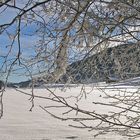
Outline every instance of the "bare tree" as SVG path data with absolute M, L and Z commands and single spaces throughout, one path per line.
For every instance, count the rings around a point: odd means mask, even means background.
M 2 41 L 3 37 L 6 41 L 2 46 L 0 52 L 0 69 L 1 75 L 4 75 L 5 85 L 7 82 L 10 75 L 26 73 L 26 76 L 31 78 L 32 84 L 32 92 L 31 96 L 32 104 L 31 110 L 34 105 L 34 98 L 46 98 L 35 96 L 33 91 L 35 83 L 43 82 L 43 84 L 64 83 L 80 83 L 84 84 L 108 80 L 112 75 L 120 80 L 128 79 L 133 77 L 140 76 L 140 69 L 139 60 L 140 48 L 139 44 L 140 34 L 140 4 L 139 0 L 56 0 L 44 0 L 44 1 L 28 0 L 22 1 L 18 0 L 0 0 L 0 17 L 8 19 L 4 22 L 0 22 L 0 36 Z M 68 102 L 67 97 L 59 96 L 46 87 L 45 88 L 50 92 L 52 96 L 45 99 L 60 103 L 64 107 L 70 109 L 65 114 L 75 111 L 86 115 L 86 117 L 82 117 L 76 116 L 72 118 L 63 118 L 49 112 L 46 108 L 42 107 L 41 108 L 57 119 L 66 120 L 72 120 L 80 123 L 80 126 L 74 126 L 72 127 L 86 128 L 92 130 L 99 130 L 101 134 L 110 131 L 117 131 L 124 135 L 135 137 L 139 136 L 139 132 L 136 131 L 140 129 L 139 122 L 139 88 L 136 92 L 122 91 L 117 88 L 117 94 L 110 95 L 108 90 L 106 91 L 98 87 L 102 92 L 104 101 L 106 98 L 111 100 L 111 102 L 97 102 L 93 101 L 91 105 L 99 105 L 105 107 L 110 107 L 119 111 L 106 112 L 105 114 L 99 113 L 95 110 L 83 110 L 76 102 L 74 106 Z M 83 86 L 79 95 L 73 97 L 78 101 L 87 95 L 87 94 Z M 4 92 L 4 88 L 1 92 L 1 117 L 3 112 L 3 106 L 2 99 Z M 86 121 L 94 122 L 98 122 L 96 126 L 87 125 Z M 25 41 L 24 38 L 28 38 L 31 42 Z M 9 11 L 14 14 L 9 15 Z M 34 37 L 36 41 L 31 41 Z M 117 80 L 109 80 L 113 82 Z

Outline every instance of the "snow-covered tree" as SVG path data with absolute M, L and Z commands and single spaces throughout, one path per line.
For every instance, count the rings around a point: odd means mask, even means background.
M 126 73 L 131 74 L 131 72 L 139 74 L 139 63 L 137 57 L 139 53 L 140 29 L 140 0 L 23 0 L 0 0 L 0 38 L 1 42 L 0 49 L 0 73 L 4 78 L 5 84 L 7 83 L 11 75 L 15 75 L 22 76 L 23 74 L 31 79 L 32 83 L 32 89 L 34 84 L 39 81 L 44 82 L 45 84 L 58 82 L 62 76 L 67 75 L 67 71 L 72 70 L 68 67 L 74 62 L 81 60 L 82 65 L 79 65 L 75 70 L 78 74 L 83 72 L 85 77 L 92 77 L 97 79 L 103 76 L 104 73 L 108 77 L 111 72 L 110 67 L 113 65 L 116 70 L 112 73 L 119 74 L 121 78 L 127 77 Z M 96 114 L 95 112 L 85 111 L 76 106 L 69 105 L 64 98 L 58 96 L 52 93 L 55 98 L 49 99 L 59 102 L 74 111 L 80 112 L 85 114 L 92 118 L 91 121 L 100 120 L 101 122 L 98 126 L 105 123 L 108 124 L 106 128 L 108 130 L 118 130 L 113 126 L 122 126 L 123 128 L 124 134 L 129 135 L 129 130 L 134 129 L 140 129 L 139 124 L 139 115 L 137 103 L 140 102 L 135 100 L 135 98 L 131 99 L 131 104 L 128 97 L 115 95 L 113 96 L 106 95 L 109 97 L 117 100 L 116 104 L 97 103 L 106 106 L 112 106 L 116 108 L 121 108 L 123 111 L 119 113 L 111 115 L 106 115 Z M 112 49 L 110 54 L 108 49 L 118 45 L 123 46 L 123 44 L 130 46 L 128 50 L 123 52 L 127 57 L 120 55 L 122 57 L 116 56 L 115 49 Z M 90 127 L 81 122 L 89 118 L 77 119 L 72 120 L 79 121 L 85 129 Z M 130 111 L 137 114 L 135 118 L 122 114 Z M 0 96 L 1 98 L 0 102 L 3 107 L 2 98 L 5 90 L 3 89 Z M 126 117 L 126 122 L 120 122 L 120 116 Z M 91 61 L 88 59 L 94 55 L 97 56 L 95 61 Z M 132 70 L 128 69 L 128 65 L 132 65 L 134 66 Z M 32 93 L 32 104 L 35 97 Z M 125 103 L 126 107 L 118 106 Z M 1 117 L 4 110 L 1 108 Z M 129 57 L 132 62 L 127 62 Z M 68 79 L 71 79 L 72 75 L 69 75 Z M 105 127 L 99 127 L 101 131 Z M 92 69 L 89 73 L 87 68 Z M 130 98 L 135 97 L 134 93 Z M 133 55 L 130 51 L 133 51 L 135 47 Z M 136 59 L 133 57 L 135 52 Z M 93 65 L 95 70 L 92 71 Z M 136 109 L 132 109 L 134 105 Z M 110 63 L 111 60 L 115 63 Z M 101 63 L 103 65 L 96 65 Z M 116 52 L 119 54 L 119 50 Z M 85 84 L 88 81 L 84 81 Z M 94 130 L 94 127 L 90 128 Z

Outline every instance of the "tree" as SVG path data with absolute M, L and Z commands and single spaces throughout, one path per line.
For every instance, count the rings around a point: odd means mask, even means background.
M 1 61 L 0 69 L 1 73 L 5 75 L 5 84 L 7 83 L 9 76 L 18 72 L 25 73 L 32 81 L 32 90 L 34 87 L 35 82 L 42 81 L 45 83 L 54 83 L 60 80 L 60 78 L 67 74 L 67 70 L 72 62 L 82 60 L 84 65 L 87 59 L 97 53 L 96 64 L 101 62 L 104 75 L 110 76 L 110 70 L 108 66 L 110 62 L 109 59 L 115 59 L 114 63 L 109 65 L 115 65 L 119 76 L 123 80 L 126 76 L 126 72 L 132 75 L 132 71 L 130 70 L 124 71 L 128 69 L 127 61 L 120 61 L 125 59 L 124 57 L 121 59 L 108 53 L 109 58 L 108 60 L 104 60 L 106 53 L 108 49 L 121 44 L 129 45 L 131 49 L 135 46 L 137 48 L 135 52 L 137 55 L 139 52 L 139 38 L 140 40 L 139 32 L 140 26 L 139 22 L 140 10 L 140 4 L 139 0 L 60 0 L 43 0 L 45 1 L 27 0 L 23 1 L 17 0 L 0 0 L 0 15 L 7 20 L 0 23 L 0 35 L 2 41 L 3 35 L 7 43 L 2 43 L 2 48 L 0 54 L 0 63 Z M 132 129 L 139 129 L 139 122 L 138 115 L 139 117 L 138 104 L 138 91 L 134 93 L 128 93 L 131 95 L 126 97 L 125 91 L 123 95 L 114 95 L 112 96 L 104 92 L 107 97 L 115 100 L 114 104 L 109 103 L 95 102 L 92 104 L 99 104 L 105 106 L 112 106 L 121 109 L 121 112 L 113 112 L 111 115 L 107 114 L 100 114 L 81 109 L 77 106 L 69 104 L 64 97 L 60 97 L 50 91 L 54 98 L 47 98 L 60 103 L 66 107 L 70 108 L 70 110 L 80 112 L 90 117 L 91 121 L 100 120 L 100 123 L 97 125 L 99 130 L 104 131 L 114 130 L 118 131 L 117 126 L 123 127 L 123 134 L 129 136 L 133 132 Z M 95 64 L 96 69 L 90 76 L 96 77 L 97 81 L 103 74 L 100 70 L 101 66 Z M 77 118 L 72 119 L 75 121 L 80 122 L 83 128 L 98 129 L 85 124 L 82 122 L 89 119 L 89 118 Z M 136 59 L 130 59 L 137 63 L 131 62 L 134 66 L 134 74 L 136 71 L 139 76 L 139 65 Z M 86 75 L 86 67 L 79 65 L 77 72 L 79 74 L 82 66 L 85 70 L 85 77 Z M 124 114 L 129 112 L 134 112 L 136 117 L 125 115 Z M 27 37 L 29 41 L 35 38 L 35 41 L 30 41 L 30 45 L 24 42 Z M 75 82 L 68 74 L 68 82 Z M 32 91 L 32 108 L 34 105 L 33 100 L 35 96 Z M 120 117 L 125 117 L 126 121 L 121 123 Z M 1 107 L 2 105 L 2 99 L 4 90 L 1 91 Z M 87 62 L 88 66 L 92 68 L 93 64 Z M 128 53 L 127 60 L 131 54 L 131 53 Z M 105 123 L 106 127 L 101 126 Z M 28 54 L 26 50 L 30 50 Z M 82 92 L 79 96 L 83 96 Z M 10 16 L 8 12 L 12 13 Z M 6 18 L 8 14 L 9 18 Z M 126 52 L 125 48 L 124 52 Z

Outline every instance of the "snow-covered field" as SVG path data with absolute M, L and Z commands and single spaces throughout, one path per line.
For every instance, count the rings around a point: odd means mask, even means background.
M 0 140 L 73 140 L 71 139 L 78 140 L 127 140 L 127 138 L 119 135 L 120 134 L 114 133 L 110 133 L 96 137 L 93 136 L 97 133 L 94 131 L 90 131 L 90 132 L 86 129 L 79 129 L 68 126 L 69 124 L 73 124 L 74 126 L 74 122 L 66 121 L 62 121 L 52 117 L 50 115 L 40 108 L 40 106 L 44 107 L 45 106 L 55 105 L 55 103 L 52 103 L 48 100 L 36 98 L 34 99 L 34 103 L 35 105 L 31 113 L 29 110 L 32 104 L 29 99 L 31 97 L 29 96 L 19 92 L 14 89 L 6 89 L 6 91 L 4 94 L 3 102 L 4 106 L 4 115 L 0 121 Z M 96 88 L 88 85 L 88 86 L 83 87 L 83 90 L 87 91 L 87 98 L 85 99 L 84 95 L 79 103 L 79 107 L 81 107 L 84 109 L 92 109 L 92 106 L 89 104 L 93 101 L 99 101 L 101 100 L 102 92 Z M 72 95 L 75 96 L 79 94 L 81 89 L 82 85 L 78 86 L 71 86 L 67 89 L 68 90 L 54 87 L 49 87 L 55 94 L 63 96 L 68 97 Z M 51 96 L 48 90 L 41 88 L 39 89 L 35 89 L 34 92 L 35 95 L 43 96 L 47 97 Z M 54 108 L 50 108 L 49 110 L 57 115 L 61 115 L 61 113 L 62 109 Z M 121 85 L 116 88 L 121 88 L 123 89 L 128 88 L 134 91 L 137 90 L 133 87 L 121 86 Z M 103 108 L 99 108 L 98 106 L 94 106 L 95 110 L 99 110 L 99 112 L 105 111 L 105 109 Z M 108 87 L 107 84 L 106 86 L 110 92 L 115 92 L 114 90 L 114 86 L 112 86 Z M 31 89 L 20 89 L 23 91 L 31 94 Z M 102 85 L 97 85 L 100 86 L 105 87 L 105 84 L 100 84 Z M 70 102 L 75 102 L 75 101 L 74 97 Z

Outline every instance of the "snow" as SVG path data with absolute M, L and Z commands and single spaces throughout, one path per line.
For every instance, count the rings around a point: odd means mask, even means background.
M 54 103 L 48 100 L 36 98 L 34 100 L 35 106 L 32 111 L 33 112 L 29 111 L 31 107 L 30 96 L 24 94 L 19 92 L 14 89 L 6 89 L 6 91 L 4 94 L 3 102 L 4 106 L 4 115 L 0 121 L 0 140 L 67 140 L 71 139 L 80 140 L 122 140 L 127 140 L 127 138 L 115 133 L 111 133 L 111 132 L 105 135 L 101 135 L 97 137 L 93 138 L 96 133 L 95 131 L 90 131 L 90 132 L 86 129 L 79 129 L 68 126 L 70 124 L 76 125 L 76 123 L 69 121 L 62 121 L 55 118 L 54 118 L 47 113 L 38 106 L 40 106 L 44 107 L 45 106 L 55 105 L 57 103 Z M 103 99 L 99 96 L 103 93 L 92 85 L 88 85 L 83 87 L 83 85 L 75 86 L 70 85 L 72 86 L 66 88 L 62 88 L 61 86 L 58 88 L 54 87 L 54 86 L 49 89 L 55 93 L 55 94 L 63 96 L 63 97 L 76 96 L 80 93 L 81 88 L 82 88 L 87 91 L 87 98 L 81 97 L 79 95 L 79 98 L 83 98 L 79 101 L 78 106 L 88 110 L 93 109 L 90 103 L 93 101 L 100 101 Z M 39 89 L 35 89 L 33 94 L 46 97 L 50 97 L 51 96 L 48 90 L 44 89 L 45 88 L 41 88 Z M 50 108 L 49 111 L 59 116 L 61 116 L 61 112 L 65 110 L 54 108 Z M 102 112 L 106 111 L 105 108 L 102 108 L 97 105 L 98 106 L 93 105 L 94 109 Z M 31 94 L 31 89 L 18 89 L 30 94 Z M 75 98 L 73 98 L 68 101 L 72 104 L 74 104 L 75 100 Z M 106 83 L 103 83 L 98 86 L 104 88 Z M 128 88 L 128 86 L 119 86 L 119 90 L 121 87 L 122 89 L 127 88 Z M 106 85 L 109 89 L 113 88 L 114 91 L 114 86 L 112 86 Z M 129 87 L 130 89 L 128 90 L 132 90 L 135 91 L 136 89 Z M 71 112 L 69 116 L 73 115 Z M 112 92 L 111 89 L 110 92 Z

